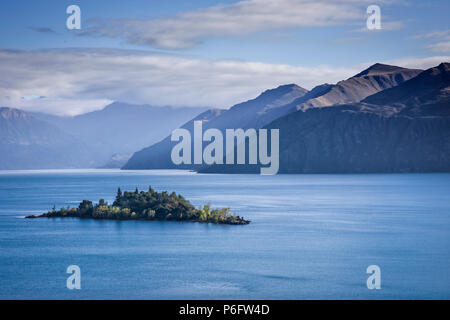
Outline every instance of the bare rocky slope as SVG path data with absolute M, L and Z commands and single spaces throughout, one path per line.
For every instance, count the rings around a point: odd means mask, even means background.
M 397 86 L 370 96 L 358 103 L 338 105 L 330 108 L 313 108 L 293 113 L 272 122 L 266 128 L 276 128 L 280 130 L 280 173 L 359 173 L 382 172 L 450 172 L 450 63 L 443 63 L 438 66 L 424 71 L 416 77 Z M 202 172 L 238 173 L 245 172 L 259 172 L 259 166 L 221 166 L 215 165 L 202 170 Z

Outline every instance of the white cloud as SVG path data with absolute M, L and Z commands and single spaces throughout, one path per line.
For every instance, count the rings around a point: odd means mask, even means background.
M 450 29 L 448 30 L 435 31 L 422 34 L 414 35 L 416 36 L 411 37 L 411 39 L 441 39 L 450 40 Z
M 385 61 L 385 63 L 399 66 L 408 68 L 425 69 L 429 68 L 434 67 L 443 62 L 450 62 L 450 56 L 434 56 L 430 57 L 425 57 L 421 58 L 415 57 L 407 57 L 391 60 Z
M 269 30 L 310 26 L 332 26 L 365 22 L 365 8 L 371 1 L 365 0 L 245 0 L 229 5 L 219 5 L 203 9 L 189 11 L 170 17 L 154 19 L 116 19 L 98 20 L 81 34 L 88 35 L 94 35 L 125 39 L 128 43 L 152 46 L 157 48 L 172 49 L 180 49 L 192 47 L 200 43 L 206 38 L 226 36 L 233 36 Z
M 440 42 L 432 44 L 427 46 L 428 49 L 434 52 L 440 52 L 444 53 L 446 52 L 450 52 L 450 41 L 443 41 L 445 42 Z
M 443 62 L 450 62 L 450 56 L 434 56 L 432 57 L 426 57 L 422 58 L 414 57 L 407 57 L 391 60 L 385 61 L 384 63 L 390 64 L 406 68 L 417 69 L 428 69 L 434 67 Z
M 295 83 L 308 89 L 325 82 L 332 83 L 348 78 L 377 61 L 348 67 L 333 67 L 325 65 L 310 67 L 229 60 L 204 60 L 168 55 L 158 55 L 136 51 L 101 49 L 77 49 L 75 50 L 44 50 L 26 51 L 0 50 L 0 73 L 3 77 L 0 81 L 0 105 L 59 114 L 77 114 L 99 109 L 113 101 L 121 101 L 129 103 L 159 105 L 226 107 L 255 97 L 263 91 L 284 84 Z M 383 62 L 396 65 L 415 68 L 428 68 L 450 59 L 449 55 L 424 58 L 406 58 Z
M 377 29 L 369 30 L 366 26 L 350 31 L 353 32 L 376 33 L 388 31 L 392 31 L 397 30 L 404 28 L 404 22 L 400 21 L 389 21 L 385 19 L 385 17 L 381 16 L 383 17 L 381 21 L 381 29 Z
M 158 105 L 226 107 L 254 97 L 266 89 L 289 83 L 296 83 L 308 89 L 324 82 L 335 82 L 354 74 L 359 70 L 355 68 L 338 68 L 326 66 L 309 67 L 230 60 L 205 60 L 166 55 L 157 55 L 133 51 L 97 49 L 69 50 L 16 51 L 0 50 L 0 72 L 3 76 L 0 82 L 0 105 L 63 114 L 76 114 L 98 109 L 112 101 L 121 101 L 130 103 Z M 38 99 L 22 99 L 30 96 L 43 97 Z
M 430 33 L 419 34 L 412 37 L 411 38 L 411 39 L 420 40 L 428 40 L 426 39 L 433 41 L 433 43 L 427 45 L 426 48 L 431 51 L 433 52 L 437 52 L 444 53 L 450 52 L 450 29 L 446 30 L 444 30 L 429 32 Z
M 64 116 L 72 116 L 85 113 L 91 111 L 98 110 L 113 102 L 112 100 L 104 99 L 85 99 L 73 97 L 74 98 L 44 98 L 32 101 L 28 100 L 17 103 L 18 102 L 11 104 L 5 104 L 5 105 L 25 110 L 42 112 L 52 114 Z

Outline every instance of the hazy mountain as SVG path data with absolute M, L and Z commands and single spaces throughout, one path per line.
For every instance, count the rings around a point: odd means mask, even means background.
M 304 110 L 314 107 L 321 107 L 350 102 L 358 102 L 372 94 L 397 85 L 416 76 L 422 70 L 410 69 L 380 64 L 376 64 L 351 78 L 339 82 L 335 85 L 325 84 L 318 86 L 308 91 L 294 84 L 286 85 L 264 92 L 256 98 L 236 105 L 220 115 L 204 124 L 204 129 L 215 128 L 222 130 L 229 128 L 260 128 L 277 119 L 298 110 Z M 198 169 L 201 166 L 187 165 L 173 166 L 170 157 L 171 148 L 175 144 L 167 138 L 159 143 L 135 153 L 123 169 L 132 169 L 171 168 Z M 193 120 L 184 126 L 192 132 Z
M 293 113 L 272 122 L 266 127 L 280 130 L 280 173 L 335 173 L 358 172 L 431 172 L 450 171 L 450 63 L 443 63 L 438 66 L 422 72 L 418 76 L 399 85 L 368 97 L 359 103 L 339 105 L 331 108 L 313 108 Z M 205 168 L 202 172 L 259 172 L 258 166 L 216 166 Z
M 235 105 L 227 110 L 209 110 L 188 122 L 183 127 L 191 132 L 192 136 L 193 128 L 193 124 L 195 120 L 203 120 L 203 129 L 214 128 L 221 130 L 229 128 L 259 128 L 267 124 L 271 121 L 285 115 L 289 110 L 282 107 L 309 93 L 306 89 L 300 87 L 294 84 L 289 84 L 265 91 L 254 99 Z M 200 166 L 190 165 L 185 165 L 175 166 L 172 162 L 170 157 L 172 148 L 174 143 L 170 141 L 170 135 L 162 141 L 140 151 L 135 153 L 122 169 L 163 169 L 167 168 L 190 169 L 198 168 Z
M 222 130 L 228 128 L 259 128 L 272 121 L 290 112 L 282 107 L 308 94 L 308 90 L 294 84 L 280 86 L 274 89 L 267 90 L 254 99 L 235 105 L 218 117 L 208 122 L 205 126 Z
M 109 160 L 101 166 L 98 167 L 104 169 L 111 168 L 120 168 L 125 165 L 127 161 L 131 158 L 132 154 L 113 154 Z
M 181 165 L 177 166 L 172 163 L 171 158 L 171 151 L 173 144 L 172 140 L 170 135 L 158 143 L 135 153 L 121 169 L 192 169 L 196 166 L 186 165 Z M 184 124 L 181 128 L 189 130 L 192 135 L 194 121 L 202 120 L 204 124 L 217 118 L 227 110 L 219 109 L 212 109 L 207 111 L 206 111 Z
M 91 163 L 89 156 L 88 150 L 84 144 L 74 137 L 66 133 L 57 127 L 47 122 L 40 120 L 21 110 L 4 107 L 0 109 L 0 169 L 36 169 L 59 168 L 89 167 Z
M 131 154 L 137 150 L 161 140 L 173 130 L 208 108 L 184 107 L 155 107 L 147 105 L 136 105 L 114 102 L 103 109 L 72 117 L 62 117 L 38 113 L 32 114 L 38 118 L 50 122 L 61 129 L 80 139 L 91 149 L 91 156 L 97 166 L 103 167 L 124 164 L 124 155 Z M 119 154 L 122 161 L 116 161 Z

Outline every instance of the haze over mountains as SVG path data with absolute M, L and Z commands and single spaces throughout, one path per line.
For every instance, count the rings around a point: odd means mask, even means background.
M 357 102 L 372 94 L 395 86 L 418 75 L 422 71 L 415 69 L 407 69 L 399 67 L 380 64 L 376 64 L 351 78 L 339 82 L 335 85 L 326 84 L 318 86 L 308 91 L 294 84 L 286 85 L 264 92 L 256 98 L 236 105 L 227 110 L 218 113 L 204 121 L 203 126 L 204 130 L 211 128 L 222 130 L 234 128 L 261 128 L 275 120 L 298 110 L 305 110 L 312 108 L 331 106 L 335 104 Z M 170 159 L 171 150 L 175 143 L 170 141 L 170 136 L 160 142 L 135 153 L 123 168 L 128 169 L 164 169 L 168 168 L 191 169 L 201 169 L 202 165 L 174 165 Z M 199 119 L 194 119 L 182 126 L 193 133 L 193 121 Z M 227 170 L 224 165 L 222 170 Z
M 120 167 L 126 162 L 133 152 L 145 146 L 158 141 L 185 122 L 206 109 L 187 107 L 183 108 L 163 107 L 155 107 L 143 105 L 133 105 L 115 102 L 98 111 L 91 112 L 73 117 L 65 117 L 39 113 L 26 112 L 15 109 L 4 108 L 4 115 L 0 127 L 2 148 L 1 153 L 0 168 L 7 169 L 71 168 L 104 167 Z M 5 116 L 10 113 L 16 116 Z
M 222 173 L 260 172 L 258 165 L 173 165 L 171 158 L 171 150 L 176 143 L 169 140 L 172 130 L 181 126 L 193 133 L 193 123 L 197 120 L 203 120 L 203 130 L 214 128 L 221 130 L 243 128 L 280 129 L 280 173 L 369 172 L 417 172 L 450 171 L 450 103 L 449 64 L 443 63 L 438 66 L 424 71 L 380 64 L 376 64 L 348 79 L 334 85 L 324 84 L 316 87 L 309 91 L 295 84 L 289 84 L 265 91 L 254 99 L 237 104 L 228 109 L 184 108 L 138 106 L 115 102 L 101 110 L 73 117 L 63 117 L 8 108 L 0 108 L 0 169 L 84 168 L 89 167 L 118 167 L 123 165 L 123 169 L 191 169 L 207 173 L 217 172 Z
M 264 92 L 256 98 L 236 105 L 227 110 L 210 110 L 203 113 L 186 123 L 181 127 L 189 130 L 193 135 L 193 125 L 195 120 L 202 120 L 204 130 L 211 128 L 216 128 L 223 131 L 227 128 L 257 128 L 267 123 L 260 121 L 262 117 L 273 120 L 285 114 L 284 105 L 293 101 L 297 98 L 305 95 L 309 91 L 294 84 L 280 86 L 275 89 L 268 90 Z M 200 165 L 181 165 L 177 166 L 171 162 L 171 150 L 174 144 L 169 136 L 160 142 L 154 145 L 135 153 L 123 168 L 126 169 L 166 169 L 170 168 L 187 169 L 197 169 L 201 167 Z M 278 113 L 272 111 L 280 109 Z M 266 113 L 270 111 L 270 116 Z
M 67 168 L 92 165 L 89 155 L 87 147 L 77 139 L 57 127 L 36 118 L 25 112 L 20 110 L 2 107 L 0 110 L 0 169 L 32 169 L 39 168 L 43 169 L 58 168 Z

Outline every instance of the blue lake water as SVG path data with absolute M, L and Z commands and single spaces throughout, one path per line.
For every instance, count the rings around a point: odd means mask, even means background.
M 292 175 L 261 176 L 257 175 L 206 175 L 167 171 L 69 170 L 63 171 L 34 171 L 0 172 L 0 298 L 5 299 L 316 299 L 450 299 L 450 174 Z M 112 201 L 119 185 L 122 190 L 147 189 L 149 185 L 160 191 L 166 190 L 179 192 L 196 205 L 208 203 L 215 207 L 229 206 L 236 213 L 253 221 L 249 226 L 227 226 L 193 223 L 133 221 L 100 221 L 71 219 L 23 219 L 25 215 L 42 213 L 56 206 L 76 205 L 83 199 Z M 81 290 L 67 290 L 66 285 L 66 267 L 77 264 L 81 269 Z M 381 290 L 369 290 L 366 286 L 366 267 L 377 264 L 381 269 Z

